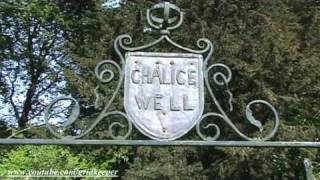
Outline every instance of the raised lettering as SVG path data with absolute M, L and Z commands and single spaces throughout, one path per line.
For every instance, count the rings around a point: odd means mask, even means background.
M 173 111 L 180 111 L 180 108 L 175 105 L 175 101 L 173 96 L 170 96 L 170 110 Z
M 185 95 L 183 97 L 183 107 L 184 111 L 190 111 L 194 110 L 194 107 L 190 106 L 188 101 L 188 97 L 189 96 Z
M 161 101 L 161 100 L 163 97 L 164 96 L 160 94 L 156 94 L 154 98 L 154 110 L 162 110 Z
M 167 76 L 166 69 L 164 68 L 162 68 L 162 82 L 159 83 L 164 84 L 166 85 L 171 84 L 170 79 L 171 78 L 167 78 Z
M 186 74 L 186 72 L 182 70 L 178 70 L 176 76 L 177 83 L 180 85 L 184 85 L 186 81 L 182 79 L 181 78 L 181 74 Z
M 145 111 L 146 110 L 147 110 L 149 106 L 151 98 L 151 96 L 148 96 L 144 98 L 136 96 L 135 95 L 136 102 L 137 104 L 139 109 L 141 110 L 143 107 Z
M 132 82 L 135 84 L 139 84 L 140 82 L 140 78 L 138 78 L 140 77 L 136 78 L 137 76 L 134 74 L 138 73 L 139 75 L 140 71 L 141 70 L 133 70 L 131 76 Z
M 144 67 L 143 70 L 143 77 L 142 82 L 143 84 L 150 83 L 151 83 L 150 72 L 150 68 L 148 67 Z
M 188 84 L 191 85 L 196 85 L 196 71 L 194 70 L 189 70 L 188 73 Z
M 151 83 L 153 83 L 154 79 L 154 78 L 158 78 L 159 82 L 161 82 L 160 77 L 160 71 L 159 67 L 156 67 L 153 72 L 152 75 L 152 79 Z

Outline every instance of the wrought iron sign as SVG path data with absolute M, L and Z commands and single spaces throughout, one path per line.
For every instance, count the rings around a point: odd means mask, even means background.
M 227 85 L 232 81 L 232 72 L 227 65 L 210 61 L 213 54 L 213 44 L 209 39 L 201 38 L 196 43 L 197 49 L 193 49 L 180 45 L 171 38 L 170 33 L 183 23 L 184 15 L 176 5 L 168 2 L 162 2 L 151 7 L 147 12 L 147 21 L 151 29 L 158 34 L 158 38 L 149 44 L 133 47 L 132 38 L 127 34 L 118 36 L 114 42 L 114 48 L 120 60 L 120 64 L 112 60 L 101 61 L 95 68 L 95 74 L 100 83 L 95 92 L 97 100 L 96 108 L 102 110 L 87 129 L 71 135 L 66 130 L 80 118 L 80 106 L 77 100 L 71 97 L 60 97 L 53 101 L 47 108 L 45 119 L 46 125 L 50 131 L 57 139 L 4 139 L 0 140 L 0 144 L 102 144 L 125 145 L 196 145 L 219 146 L 255 146 L 290 147 L 320 147 L 320 142 L 302 142 L 268 141 L 277 133 L 279 126 L 279 117 L 275 108 L 265 100 L 253 100 L 246 106 L 245 113 L 247 123 L 258 128 L 264 135 L 257 137 L 249 137 L 237 127 L 228 114 L 233 111 L 232 94 Z M 100 140 L 83 139 L 90 132 L 104 119 L 115 115 L 120 116 L 126 121 L 109 123 L 108 132 L 112 139 Z M 71 101 L 73 106 L 67 121 L 58 128 L 50 123 L 53 113 L 52 108 L 60 102 L 66 100 Z M 255 118 L 254 108 L 258 105 L 267 109 L 271 112 L 272 128 L 265 129 L 261 122 Z M 221 128 L 215 121 L 221 120 L 235 132 L 243 141 L 229 141 L 219 140 Z M 103 107 L 98 105 L 102 97 L 98 89 L 115 80 L 116 74 L 118 82 L 111 97 L 103 100 Z M 165 42 L 182 53 L 147 51 L 163 42 Z M 119 94 L 124 97 L 123 104 L 125 111 L 116 111 L 110 110 Z M 223 106 L 217 98 L 214 88 L 221 88 L 228 97 L 227 104 Z M 214 104 L 216 111 L 212 112 L 204 112 L 205 106 L 205 96 L 209 97 Z M 133 129 L 137 130 L 151 140 L 132 140 L 131 136 Z M 195 129 L 198 140 L 178 140 L 188 133 L 191 129 Z M 120 133 L 115 133 L 118 128 L 125 130 Z M 122 86 L 124 88 L 123 95 L 121 90 Z M 211 129 L 210 134 L 206 133 Z

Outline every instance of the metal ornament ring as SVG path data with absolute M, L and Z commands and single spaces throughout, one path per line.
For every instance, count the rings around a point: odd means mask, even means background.
M 45 123 L 50 132 L 55 136 L 59 138 L 68 138 L 73 139 L 76 137 L 70 136 L 63 136 L 56 132 L 49 123 L 50 115 L 51 117 L 50 112 L 55 104 L 59 102 L 60 101 L 69 100 L 73 102 L 74 104 L 72 108 L 72 110 L 71 114 L 68 118 L 68 120 L 63 123 L 62 126 L 63 129 L 75 122 L 79 117 L 80 113 L 80 106 L 78 101 L 71 97 L 63 96 L 56 99 L 47 106 L 45 113 Z
M 153 28 L 159 30 L 172 30 L 178 28 L 181 24 L 183 20 L 183 14 L 180 10 L 180 8 L 173 4 L 169 2 L 164 2 L 155 5 L 149 9 L 147 11 L 147 20 L 149 25 Z M 163 9 L 162 18 L 155 15 L 154 16 L 155 11 L 160 10 L 158 9 Z M 178 15 L 170 18 L 170 11 L 172 10 L 178 13 Z M 175 24 L 173 23 L 178 22 Z

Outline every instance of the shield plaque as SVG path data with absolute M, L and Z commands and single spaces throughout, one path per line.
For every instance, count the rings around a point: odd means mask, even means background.
M 130 52 L 126 54 L 124 97 L 124 106 L 129 118 L 140 132 L 151 138 L 157 140 L 174 140 L 186 134 L 197 122 L 200 119 L 203 112 L 204 103 L 203 80 L 203 73 L 202 69 L 203 63 L 203 59 L 202 55 L 187 53 L 188 54 L 176 53 L 161 53 L 139 52 Z

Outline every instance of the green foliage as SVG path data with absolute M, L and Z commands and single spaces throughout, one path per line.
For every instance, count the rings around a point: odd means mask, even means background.
M 248 1 L 236 0 L 194 1 L 176 1 L 185 13 L 185 20 L 181 28 L 171 34 L 172 38 L 185 46 L 194 47 L 196 40 L 205 37 L 213 41 L 215 45 L 214 57 L 209 63 L 223 62 L 232 68 L 233 79 L 230 85 L 231 90 L 234 95 L 234 112 L 231 116 L 233 120 L 241 130 L 251 136 L 257 135 L 257 128 L 247 129 L 242 113 L 248 101 L 258 98 L 268 100 L 277 107 L 280 113 L 281 125 L 275 140 L 284 140 L 319 141 L 320 103 L 320 49 L 320 9 L 315 1 Z M 204 179 L 303 179 L 303 158 L 310 158 L 314 163 L 314 173 L 318 177 L 320 173 L 319 166 L 319 150 L 292 149 L 214 148 L 166 147 L 156 148 L 146 147 L 128 148 L 78 147 L 65 149 L 59 146 L 44 146 L 43 149 L 51 147 L 52 154 L 47 156 L 61 168 L 77 166 L 82 163 L 83 167 L 93 167 L 119 169 L 125 179 Z M 65 33 L 66 46 L 63 50 L 68 58 L 68 62 L 62 65 L 68 91 L 75 97 L 79 97 L 83 104 L 94 104 L 94 89 L 98 83 L 93 72 L 96 64 L 103 59 L 112 59 L 120 62 L 113 48 L 113 41 L 120 34 L 129 33 L 133 38 L 133 46 L 145 44 L 156 38 L 155 34 L 142 33 L 143 27 L 147 26 L 144 16 L 145 10 L 155 2 L 138 0 L 115 11 L 104 11 L 100 6 L 100 1 L 91 0 L 78 2 L 62 0 L 45 2 L 36 0 L 28 4 L 24 9 L 45 24 L 49 22 L 60 22 Z M 13 160 L 23 159 L 28 147 L 42 151 L 40 147 L 26 146 L 10 152 L 0 167 L 20 166 L 9 162 L 10 156 L 14 156 Z M 110 122 L 100 124 L 91 135 L 95 138 L 109 138 L 106 130 Z M 99 90 L 106 94 L 105 100 L 109 100 L 119 77 Z M 54 156 L 56 151 L 66 151 L 68 161 L 61 165 Z M 221 129 L 225 139 L 234 139 L 236 135 L 225 126 Z M 122 97 L 118 95 L 111 109 L 123 110 Z M 3 12 L 25 18 L 14 5 Z M 177 50 L 164 44 L 151 50 L 156 51 L 162 50 L 175 51 Z M 39 159 L 26 159 L 27 165 L 35 166 L 33 161 L 39 164 L 48 165 Z M 0 47 L 13 42 L 4 36 L 0 36 Z M 211 100 L 207 98 L 208 111 L 216 110 Z M 8 86 L 0 81 L 0 90 L 7 93 Z M 146 138 L 134 131 L 133 138 L 138 139 Z M 34 134 L 46 135 L 40 131 L 33 129 Z M 89 115 L 85 122 L 92 122 L 93 118 Z M 41 35 L 50 39 L 50 32 Z M 227 97 L 219 96 L 219 101 L 224 101 Z M 271 124 L 262 122 L 266 127 Z M 191 133 L 190 138 L 195 138 Z
M 214 177 L 220 177 L 224 179 L 229 179 L 237 177 L 248 179 L 279 179 L 283 178 L 288 179 L 304 179 L 305 174 L 305 170 L 303 164 L 303 160 L 307 157 L 314 160 L 316 159 L 315 155 L 317 150 L 286 149 L 246 148 L 227 148 L 223 150 L 227 158 L 221 160 L 221 161 L 215 168 L 214 166 L 210 176 Z
M 92 168 L 107 170 L 118 170 L 122 169 L 121 166 L 122 165 L 126 166 L 125 165 L 129 159 L 128 154 L 129 156 L 129 150 L 128 148 L 118 147 L 108 147 L 104 148 L 98 147 L 92 146 L 94 147 L 83 146 L 79 147 L 75 146 L 72 147 L 72 152 L 75 154 L 80 154 L 84 156 L 88 161 L 92 163 L 91 169 Z
M 127 156 L 128 152 L 127 149 L 119 148 L 110 148 L 91 147 L 85 146 L 81 147 L 77 146 L 69 146 L 47 145 L 38 146 L 30 145 L 23 145 L 21 146 L 2 146 L 0 153 L 1 158 L 0 163 L 0 177 L 5 177 L 9 171 L 22 171 L 26 172 L 47 170 L 58 171 L 62 171 L 69 170 L 67 171 L 82 170 L 102 170 L 104 171 L 109 170 L 113 170 L 118 171 L 122 169 L 115 168 L 122 165 L 129 160 Z
M 195 148 L 186 148 L 182 147 L 176 148 L 169 148 L 165 147 L 155 148 L 143 148 L 139 147 L 136 152 L 135 156 L 133 158 L 135 163 L 131 165 L 127 171 L 125 172 L 124 179 L 182 179 L 207 179 L 206 174 L 203 174 L 203 166 L 199 160 L 197 152 Z
M 7 153 L 5 157 L 1 159 L 0 172 L 0 176 L 5 176 L 9 170 L 22 170 L 26 171 L 31 170 L 49 170 L 51 169 L 60 170 L 87 169 L 93 166 L 93 164 L 87 160 L 84 156 L 80 154 L 76 154 L 72 153 L 68 147 L 50 145 L 46 146 L 35 146 L 27 145 L 25 146 L 19 146 L 18 148 L 14 149 Z

